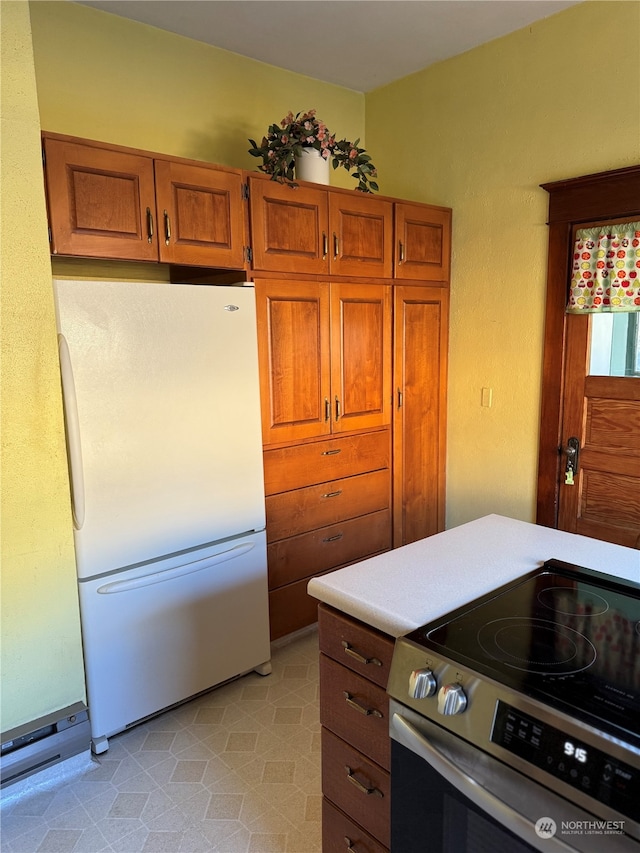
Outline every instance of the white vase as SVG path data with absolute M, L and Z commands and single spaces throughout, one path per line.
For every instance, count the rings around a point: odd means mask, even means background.
M 322 157 L 320 151 L 314 148 L 303 149 L 301 156 L 295 156 L 295 176 L 299 180 L 329 185 L 329 160 Z

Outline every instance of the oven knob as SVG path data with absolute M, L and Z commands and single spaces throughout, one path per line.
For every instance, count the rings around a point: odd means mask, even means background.
M 438 694 L 438 711 L 443 715 L 449 716 L 459 714 L 463 712 L 467 705 L 467 698 L 461 685 L 456 683 L 443 685 Z
M 436 680 L 431 669 L 418 669 L 412 671 L 409 681 L 409 695 L 411 698 L 418 699 L 426 698 L 432 695 L 436 692 L 437 686 Z

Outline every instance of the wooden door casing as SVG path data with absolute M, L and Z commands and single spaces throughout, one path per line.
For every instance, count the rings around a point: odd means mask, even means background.
M 562 487 L 566 458 L 563 452 L 565 437 L 563 433 L 563 421 L 565 410 L 565 383 L 567 323 L 579 319 L 565 313 L 567 300 L 570 265 L 573 248 L 573 229 L 576 225 L 625 219 L 634 220 L 640 216 L 640 165 L 541 185 L 549 194 L 549 241 L 544 343 L 542 399 L 540 426 L 536 523 L 558 528 L 560 519 L 560 491 Z M 574 344 L 582 349 L 583 345 L 576 339 Z M 605 481 L 600 480 L 601 489 Z

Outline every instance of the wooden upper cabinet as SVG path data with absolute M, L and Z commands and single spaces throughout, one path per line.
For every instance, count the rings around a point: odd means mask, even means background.
M 252 235 L 253 268 L 257 270 L 272 270 L 288 273 L 325 273 L 328 269 L 329 236 L 326 191 L 302 186 L 295 187 L 249 176 L 250 212 Z
M 329 403 L 330 391 L 329 287 L 327 283 L 271 280 L 257 280 L 255 284 L 257 315 L 263 443 L 268 444 L 298 440 L 330 433 L 331 427 Z
M 158 261 L 158 247 L 155 223 L 155 198 L 153 158 L 85 145 L 81 143 L 44 138 L 46 184 L 51 232 L 51 250 L 53 254 L 73 255 L 153 261 Z
M 227 268 L 243 268 L 243 223 L 242 174 L 166 160 L 155 160 L 157 213 L 159 236 L 160 261 L 190 265 L 217 266 Z
M 308 438 L 389 425 L 391 418 L 391 287 L 387 285 L 349 284 L 260 279 L 255 281 L 257 309 L 263 439 L 265 445 L 298 441 Z
M 329 192 L 329 219 L 331 232 L 329 265 L 331 273 L 339 275 L 379 277 L 390 278 L 393 270 L 392 257 L 393 203 L 356 192 L 350 194 Z
M 241 171 L 167 158 L 155 158 L 148 153 L 71 138 L 45 134 L 43 138 L 52 254 L 160 262 L 238 269 L 243 268 L 244 218 Z
M 331 284 L 331 327 L 332 341 L 331 352 L 332 432 L 340 432 L 388 425 L 391 420 L 391 286 L 371 284 Z
M 415 205 L 403 202 L 395 204 L 395 278 L 445 282 L 449 280 L 450 270 L 451 238 L 451 209 L 435 207 L 425 205 Z

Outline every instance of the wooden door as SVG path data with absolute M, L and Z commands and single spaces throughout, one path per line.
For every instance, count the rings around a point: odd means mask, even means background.
M 633 376 L 593 375 L 590 366 L 590 342 L 596 317 L 570 315 L 567 320 L 564 408 L 562 436 L 563 463 L 561 467 L 559 493 L 559 528 L 565 530 L 632 547 L 640 544 L 640 374 Z M 567 452 L 570 438 L 577 438 L 579 448 L 577 462 L 570 461 Z
M 243 268 L 244 230 L 244 218 L 242 196 L 242 173 L 191 165 L 165 160 L 155 160 L 157 211 L 160 260 L 164 262 L 238 269 Z
M 52 254 L 150 261 L 158 261 L 158 247 L 155 217 L 155 196 L 153 162 L 151 158 L 70 141 L 44 137 L 43 141 L 45 156 L 45 176 L 49 209 Z
M 287 273 L 324 273 L 328 271 L 329 237 L 327 191 L 301 186 L 293 187 L 276 182 L 249 177 L 249 188 L 252 234 L 253 269 L 258 270 L 270 270 Z
M 331 402 L 333 423 L 332 432 L 338 432 L 384 426 L 391 423 L 391 287 L 386 285 L 350 284 L 331 284 Z
M 445 521 L 445 476 L 446 398 L 448 335 L 448 289 L 439 287 L 396 286 L 394 298 L 394 382 L 393 458 L 394 548 L 409 543 L 443 530 Z
M 257 317 L 263 444 L 268 445 L 288 442 L 292 443 L 307 438 L 327 434 L 331 431 L 330 379 L 329 283 L 270 280 L 256 280 Z
M 404 203 L 395 203 L 395 232 L 396 236 L 395 277 L 399 279 L 409 279 L 444 282 L 449 280 L 450 270 L 451 236 L 451 209 Z
M 393 247 L 392 235 L 393 223 L 393 204 L 389 202 L 355 193 L 348 194 L 337 192 L 329 192 L 330 253 L 330 273 L 350 276 L 391 277 L 393 265 L 392 261 Z

